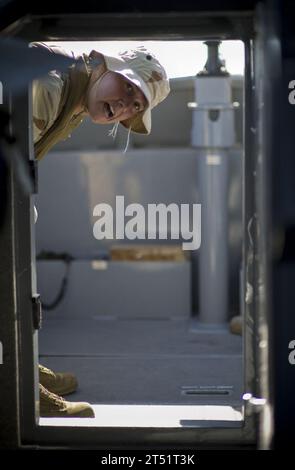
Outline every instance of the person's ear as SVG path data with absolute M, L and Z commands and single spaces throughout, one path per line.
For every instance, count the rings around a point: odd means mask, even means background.
M 103 54 L 100 53 L 94 50 L 92 50 L 89 55 L 89 60 L 92 72 L 91 75 L 91 83 L 93 83 L 100 78 L 100 77 L 103 73 L 107 71 L 107 68 L 105 60 Z
M 93 62 L 97 61 L 97 65 L 99 66 L 102 62 L 106 67 L 105 59 L 103 54 L 95 50 L 92 50 L 89 55 L 89 57 Z

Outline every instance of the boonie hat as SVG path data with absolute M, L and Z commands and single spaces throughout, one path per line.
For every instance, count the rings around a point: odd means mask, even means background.
M 148 107 L 143 111 L 139 113 L 136 116 L 120 122 L 124 127 L 131 128 L 131 131 L 142 134 L 150 134 L 151 130 L 151 109 L 153 108 L 166 98 L 170 91 L 169 81 L 165 70 L 156 58 L 154 54 L 148 51 L 143 45 L 134 49 L 118 53 L 118 57 L 104 56 L 107 68 L 122 75 L 137 86 L 144 94 L 148 102 Z

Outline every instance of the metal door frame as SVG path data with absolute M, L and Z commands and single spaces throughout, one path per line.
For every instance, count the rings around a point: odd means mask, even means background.
M 36 337 L 33 322 L 32 296 L 35 292 L 34 233 L 32 196 L 22 194 L 18 179 L 13 178 L 11 199 L 14 212 L 13 216 L 15 226 L 13 234 L 14 239 L 15 263 L 14 267 L 16 287 L 16 310 L 19 323 L 19 373 L 22 408 L 23 412 L 20 416 L 22 445 L 89 446 L 95 448 L 138 447 L 146 445 L 165 448 L 195 446 L 203 448 L 217 447 L 253 446 L 256 442 L 256 421 L 250 408 L 245 415 L 244 425 L 240 428 L 207 428 L 174 429 L 160 428 L 156 429 L 142 428 L 93 428 L 47 427 L 38 425 L 36 407 L 38 393 L 36 389 L 36 368 L 37 360 Z M 245 43 L 245 55 L 248 66 L 245 76 L 245 110 L 244 195 L 244 221 L 248 220 L 248 215 L 252 211 L 254 202 L 247 182 L 253 182 L 253 163 L 255 143 L 252 132 L 248 133 L 253 121 L 253 39 L 249 27 L 250 14 L 244 15 L 232 15 L 229 22 L 224 20 L 210 23 L 212 28 L 209 35 L 206 29 L 206 16 L 195 14 L 186 15 L 154 15 L 150 27 L 145 27 L 144 36 L 140 30 L 140 25 L 145 19 L 144 15 L 135 15 L 139 24 L 130 28 L 132 22 L 122 21 L 122 15 L 103 17 L 104 31 L 108 30 L 107 25 L 114 31 L 117 38 L 131 39 L 137 36 L 143 39 L 168 39 L 181 39 L 207 39 L 211 37 L 223 39 L 242 39 Z M 71 35 L 71 24 L 75 25 L 75 14 L 72 18 L 62 17 L 57 22 L 43 21 L 44 31 L 42 32 L 42 18 L 38 17 L 25 24 L 23 30 L 18 28 L 18 36 L 31 40 L 44 40 L 56 35 L 58 31 L 63 31 L 63 26 L 68 25 L 68 35 Z M 247 357 L 245 368 L 246 374 L 245 383 L 245 392 L 256 394 L 254 381 L 257 377 L 255 356 L 250 363 Z M 255 350 L 252 331 L 248 327 L 254 316 L 254 311 L 251 306 L 245 313 L 246 322 L 245 335 L 245 344 L 246 352 Z M 29 96 L 25 96 L 17 103 L 18 117 L 23 120 L 23 115 L 30 129 L 30 112 L 27 106 Z M 29 159 L 32 154 L 31 135 L 26 133 L 21 138 L 23 154 Z M 249 244 L 247 241 L 244 250 L 244 263 L 248 256 Z M 93 20 L 92 27 L 102 19 L 98 14 Z M 83 27 L 78 32 L 78 38 L 86 34 Z M 155 33 L 155 27 L 161 23 L 161 33 Z M 92 28 L 87 28 L 87 38 L 94 33 Z M 201 34 L 194 34 L 199 23 Z M 55 38 L 60 40 L 70 38 L 64 35 Z M 226 29 L 230 24 L 233 29 L 226 34 Z M 20 239 L 19 227 L 22 227 L 22 235 Z M 177 32 L 171 34 L 176 25 Z M 35 367 L 31 362 L 35 357 Z M 128 24 L 128 33 L 124 25 Z

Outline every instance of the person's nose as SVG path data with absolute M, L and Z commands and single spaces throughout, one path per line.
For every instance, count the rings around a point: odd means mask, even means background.
M 127 96 L 123 98 L 125 99 L 119 100 L 120 106 L 123 112 L 129 112 L 133 111 L 134 105 L 134 98 L 130 96 Z

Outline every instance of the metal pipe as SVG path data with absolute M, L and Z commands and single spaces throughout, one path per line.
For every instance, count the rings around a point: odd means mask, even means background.
M 199 289 L 200 321 L 207 324 L 218 324 L 225 323 L 228 318 L 228 193 L 229 159 L 228 152 L 234 143 L 234 107 L 231 101 L 231 78 L 225 68 L 224 62 L 220 60 L 218 50 L 220 41 L 206 41 L 208 48 L 208 59 L 203 71 L 198 74 L 195 80 L 195 102 L 193 106 L 193 121 L 191 138 L 193 147 L 197 148 L 199 186 L 202 209 L 202 240 L 199 252 Z

